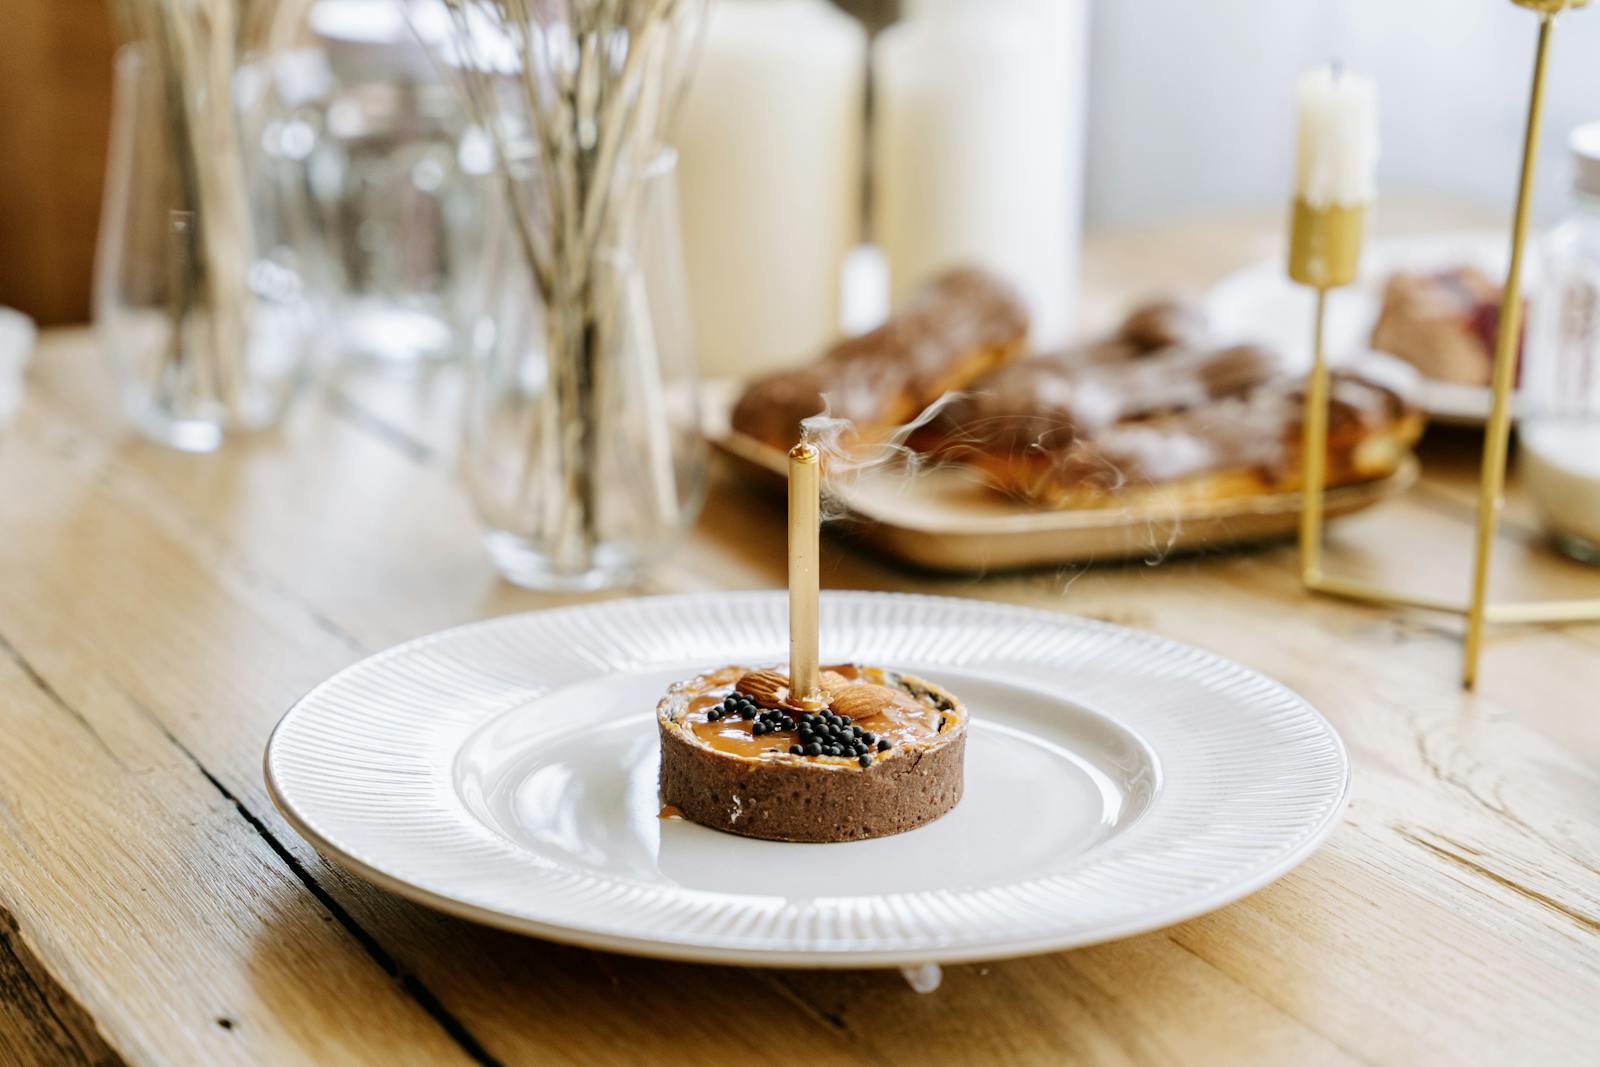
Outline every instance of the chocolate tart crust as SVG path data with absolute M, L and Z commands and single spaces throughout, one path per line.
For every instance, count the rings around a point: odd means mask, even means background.
M 883 753 L 866 769 L 847 759 L 830 760 L 773 753 L 754 758 L 708 748 L 680 724 L 688 709 L 689 682 L 674 686 L 658 707 L 657 721 L 661 748 L 660 799 L 696 823 L 743 836 L 793 842 L 836 842 L 889 836 L 925 825 L 950 811 L 962 797 L 967 716 L 960 702 L 940 688 L 909 675 L 897 674 L 900 689 L 928 696 L 945 707 L 945 724 L 937 736 L 925 742 L 904 743 Z

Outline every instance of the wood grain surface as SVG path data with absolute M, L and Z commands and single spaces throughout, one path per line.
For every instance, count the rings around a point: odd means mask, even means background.
M 376 890 L 324 862 L 275 815 L 260 778 L 261 749 L 278 715 L 311 684 L 372 651 L 449 624 L 565 602 L 498 583 L 481 553 L 476 524 L 453 476 L 453 383 L 349 375 L 324 384 L 282 430 L 205 458 L 175 454 L 137 440 L 121 421 L 90 336 L 73 330 L 46 334 L 19 419 L 0 433 L 0 1064 L 435 1063 L 1190 1063 L 1594 1064 L 1600 1044 L 1600 625 L 1494 630 L 1476 695 L 1458 689 L 1459 621 L 1308 598 L 1298 589 L 1290 546 L 1144 563 L 955 579 L 910 573 L 830 538 L 823 580 L 828 587 L 914 590 L 1008 601 L 1111 619 L 1201 645 L 1273 674 L 1322 708 L 1348 741 L 1355 767 L 1354 804 L 1327 845 L 1291 875 L 1228 908 L 1159 933 L 1043 958 L 950 968 L 938 993 L 919 997 L 893 972 L 770 972 L 635 960 L 514 937 L 445 917 Z M 1430 432 L 1421 485 L 1404 497 L 1332 528 L 1331 564 L 1433 590 L 1465 588 L 1471 533 L 1475 438 Z M 1272 248 L 1276 218 L 1247 216 L 1096 240 L 1088 255 L 1092 313 L 1104 320 L 1134 294 L 1205 281 Z M 781 508 L 720 472 L 694 534 L 646 592 L 777 587 L 785 565 Z M 1506 593 L 1545 595 L 1600 590 L 1600 573 L 1551 554 L 1514 490 L 1494 578 Z

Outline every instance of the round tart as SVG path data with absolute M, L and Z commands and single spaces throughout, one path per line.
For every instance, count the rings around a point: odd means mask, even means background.
M 661 754 L 660 789 L 662 803 L 701 825 L 750 837 L 797 842 L 834 842 L 887 836 L 919 827 L 949 812 L 962 797 L 967 712 L 958 699 L 936 685 L 916 677 L 869 666 L 845 665 L 823 668 L 820 693 L 804 703 L 789 694 L 787 676 L 776 670 L 730 666 L 673 685 L 657 707 Z

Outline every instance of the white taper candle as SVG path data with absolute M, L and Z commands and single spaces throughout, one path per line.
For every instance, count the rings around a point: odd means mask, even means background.
M 1313 209 L 1360 206 L 1373 201 L 1376 189 L 1376 168 L 1379 144 L 1377 128 L 1377 89 L 1373 80 L 1348 73 L 1328 64 L 1308 70 L 1296 85 L 1297 127 L 1295 197 Z

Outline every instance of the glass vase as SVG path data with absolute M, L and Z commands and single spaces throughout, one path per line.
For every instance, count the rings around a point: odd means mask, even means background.
M 663 149 L 639 174 L 625 178 L 635 203 L 626 213 L 633 223 L 616 228 L 600 254 L 587 285 L 556 307 L 541 298 L 513 225 L 492 224 L 486 299 L 471 334 L 463 444 L 464 478 L 486 530 L 485 545 L 500 573 L 516 584 L 543 590 L 580 591 L 634 584 L 678 539 L 697 514 L 704 493 L 708 455 L 701 431 L 693 342 L 676 209 L 675 154 Z M 510 163 L 512 196 L 538 196 L 538 179 L 527 159 Z
M 388 369 L 416 369 L 459 356 L 464 338 L 461 312 L 480 283 L 483 213 L 492 188 L 493 152 L 486 135 L 469 123 L 464 104 L 420 39 L 427 26 L 408 26 L 406 7 L 391 0 L 318 0 L 306 12 L 309 63 L 294 58 L 311 73 L 298 79 L 310 92 L 274 94 L 279 102 L 270 122 L 304 124 L 317 132 L 304 166 L 306 196 L 313 206 L 318 274 L 326 277 L 331 332 L 340 359 Z M 291 64 L 279 63 L 280 79 Z
M 488 551 L 503 574 L 516 583 L 547 590 L 589 590 L 634 583 L 672 545 L 700 506 L 705 470 L 676 207 L 674 155 L 660 145 L 693 63 L 705 0 L 515 3 L 498 0 L 442 0 L 446 32 L 431 35 L 414 3 L 413 23 L 461 89 L 471 117 L 493 145 L 499 191 L 487 226 L 494 252 L 483 289 L 490 302 L 473 328 L 463 455 L 467 485 L 487 528 Z
M 1519 464 L 1523 485 L 1555 546 L 1573 559 L 1600 566 L 1600 122 L 1574 129 L 1569 142 L 1575 179 L 1568 216 L 1543 241 L 1539 289 L 1531 295 L 1519 393 Z
M 301 383 L 318 341 L 320 322 L 300 252 L 305 220 L 293 198 L 282 196 L 276 170 L 297 161 L 263 151 L 247 166 L 243 128 L 249 119 L 236 113 L 232 66 L 190 33 L 130 42 L 117 55 L 111 139 L 95 271 L 94 318 L 130 418 L 150 439 L 187 451 L 212 451 L 229 433 L 261 430 L 279 422 Z M 159 5 L 151 10 L 164 20 L 186 17 Z

